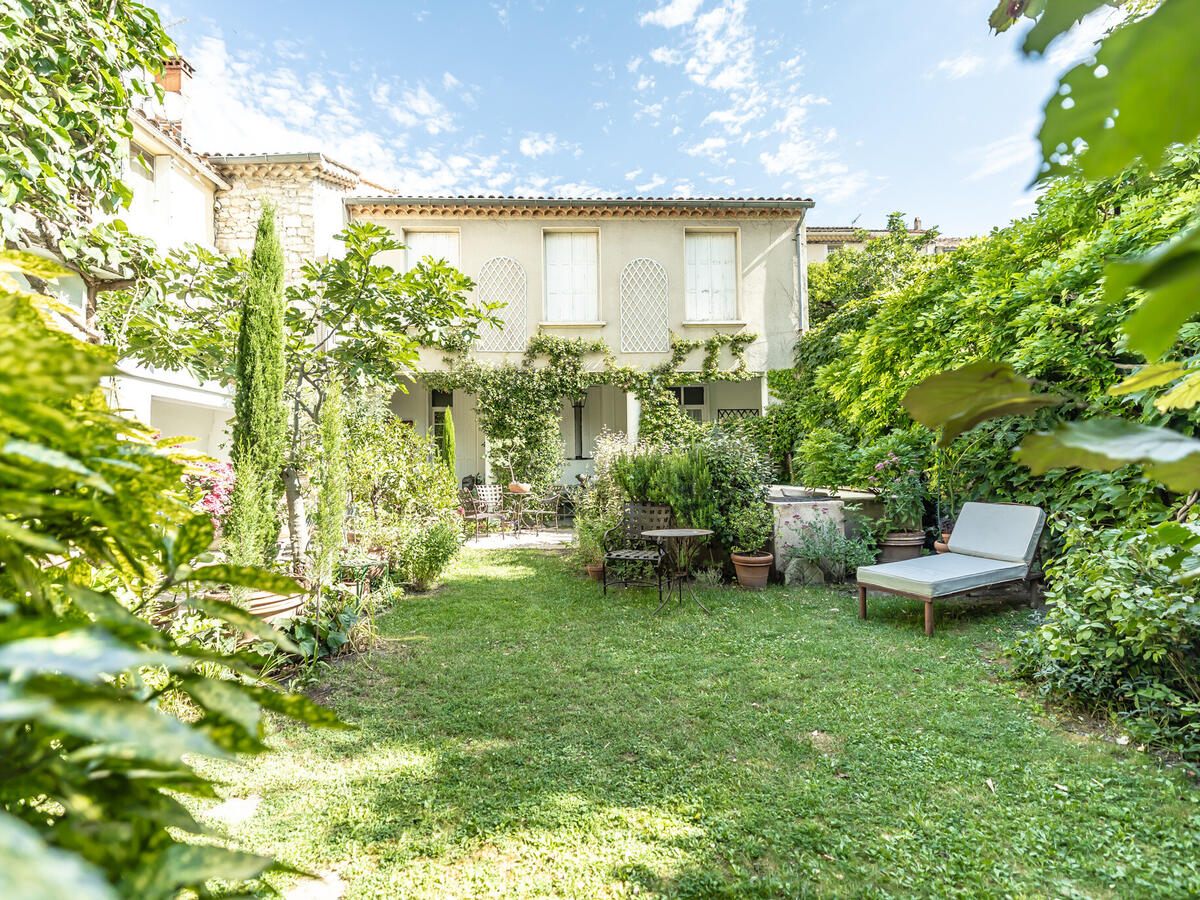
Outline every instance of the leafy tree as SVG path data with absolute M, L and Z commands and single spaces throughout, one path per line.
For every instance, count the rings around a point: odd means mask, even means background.
M 378 255 L 404 247 L 386 227 L 366 222 L 352 222 L 336 238 L 345 245 L 341 258 L 304 264 L 300 283 L 287 287 L 283 323 L 285 363 L 284 397 L 290 411 L 284 475 L 288 493 L 291 533 L 301 536 L 308 531 L 298 486 L 300 472 L 308 465 L 304 435 L 319 426 L 321 408 L 334 379 L 361 391 L 372 386 L 395 386 L 416 373 L 420 348 L 473 341 L 481 324 L 494 321 L 495 304 L 479 304 L 467 298 L 473 280 L 443 262 L 424 259 L 406 273 L 378 263 Z M 161 368 L 186 371 L 203 380 L 233 383 L 236 352 L 231 336 L 240 317 L 249 263 L 244 256 L 222 257 L 194 246 L 171 253 L 160 266 L 157 278 L 140 280 L 132 289 L 109 298 L 102 316 L 106 332 L 122 356 Z
M 235 475 L 235 487 L 226 526 L 236 562 L 271 564 L 275 558 L 275 542 L 279 530 L 276 511 L 286 435 L 286 421 L 283 405 L 284 369 L 283 336 L 283 254 L 275 229 L 274 208 L 266 207 L 260 217 L 247 282 L 237 336 L 236 375 L 234 394 L 235 417 L 231 454 Z M 293 538 L 294 560 L 305 550 L 304 543 Z
M 318 726 L 341 726 L 335 716 L 300 695 L 279 693 L 255 674 L 253 655 L 219 653 L 188 635 L 177 637 L 150 623 L 175 609 L 209 616 L 236 637 L 241 631 L 294 652 L 289 639 L 237 606 L 204 593 L 204 584 L 236 585 L 288 592 L 299 589 L 289 578 L 251 568 L 208 564 L 214 528 L 208 514 L 190 512 L 183 493 L 183 468 L 137 424 L 114 415 L 105 404 L 100 382 L 116 373 L 108 350 L 88 346 L 48 327 L 49 312 L 6 275 L 0 277 L 0 615 L 0 896 L 170 900 L 184 891 L 204 892 L 210 878 L 238 884 L 273 868 L 271 859 L 209 843 L 186 843 L 182 835 L 214 836 L 194 819 L 177 796 L 213 797 L 215 786 L 184 757 L 265 752 L 266 709 Z M 41 259 L 5 252 L 0 263 L 44 279 L 67 274 Z
M 84 320 L 74 323 L 98 340 L 93 321 L 100 292 L 128 287 L 149 264 L 154 246 L 129 234 L 119 220 L 99 222 L 99 217 L 117 214 L 128 204 L 132 193 L 120 180 L 131 134 L 129 111 L 139 98 L 162 96 L 152 77 L 175 49 L 156 12 L 134 0 L 14 0 L 0 4 L 0 235 L 8 246 L 45 249 L 83 280 L 88 297 Z M 40 288 L 44 282 L 34 273 L 34 284 Z
M 817 325 L 848 303 L 867 299 L 877 293 L 895 288 L 912 277 L 912 271 L 931 258 L 922 252 L 937 236 L 937 230 L 930 230 L 918 235 L 908 234 L 904 212 L 893 212 L 888 217 L 886 234 L 872 239 L 865 230 L 856 235 L 865 244 L 862 250 L 836 253 L 809 267 L 809 300 L 811 325 Z

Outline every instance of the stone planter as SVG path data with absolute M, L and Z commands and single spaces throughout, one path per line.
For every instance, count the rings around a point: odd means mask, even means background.
M 760 589 L 766 586 L 774 558 L 770 553 L 747 555 L 735 553 L 731 555 L 740 587 L 751 589 Z
M 882 564 L 920 557 L 925 538 L 924 532 L 891 532 L 886 535 L 881 542 L 881 548 L 878 563 Z
M 779 495 L 770 499 L 771 509 L 774 515 L 774 531 L 775 567 L 782 573 L 786 568 L 788 561 L 786 550 L 798 543 L 800 533 L 805 523 L 810 523 L 822 518 L 831 518 L 840 532 L 845 533 L 844 501 L 824 497 L 790 498 Z

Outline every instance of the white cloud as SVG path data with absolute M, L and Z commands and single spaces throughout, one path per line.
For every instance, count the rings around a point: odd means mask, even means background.
M 684 152 L 692 156 L 704 156 L 714 160 L 724 159 L 728 142 L 724 137 L 710 136 L 692 146 L 684 148 Z
M 1032 136 L 1033 131 L 1032 122 L 1028 128 L 1024 128 L 1016 134 L 973 149 L 967 158 L 976 166 L 966 180 L 973 181 L 997 175 L 1018 167 L 1030 174 L 1034 171 L 1038 157 L 1037 142 Z
M 979 71 L 984 62 L 984 58 L 968 51 L 954 57 L 941 60 L 935 68 L 934 74 L 942 74 L 953 80 L 960 79 Z
M 635 87 L 636 90 L 641 91 L 647 90 L 653 88 L 655 85 L 655 80 L 653 76 L 645 75 L 641 75 L 638 80 Z
M 544 155 L 553 154 L 566 150 L 577 149 L 577 145 L 565 142 L 552 133 L 529 133 L 519 141 L 519 150 L 522 155 L 531 158 L 537 158 Z
M 652 60 L 660 64 L 667 65 L 677 65 L 682 63 L 684 57 L 680 50 L 664 47 L 658 47 L 650 51 L 650 56 Z
M 701 4 L 701 0 L 670 0 L 670 2 L 642 15 L 639 20 L 640 25 L 657 25 L 667 28 L 674 28 L 689 22 L 695 17 L 697 11 Z
M 635 190 L 642 195 L 652 192 L 662 185 L 666 183 L 666 178 L 656 173 L 655 173 L 650 180 L 642 184 L 635 185 Z
M 388 99 L 386 85 L 381 90 L 380 102 L 387 107 L 387 112 L 396 123 L 406 128 L 421 127 L 433 136 L 454 129 L 453 116 L 439 100 L 433 96 L 422 83 L 413 88 L 406 85 L 401 89 L 399 99 L 391 101 Z
M 672 190 L 672 195 L 677 197 L 686 198 L 693 196 L 695 187 L 693 183 L 685 180 L 677 183 Z
M 629 73 L 636 73 L 643 61 L 642 57 L 638 56 L 631 59 L 626 63 L 626 68 Z
M 632 181 L 642 174 L 643 170 L 642 168 L 638 168 L 625 173 L 625 180 Z

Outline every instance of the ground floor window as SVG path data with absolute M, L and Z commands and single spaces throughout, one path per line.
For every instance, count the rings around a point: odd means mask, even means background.
M 433 390 L 431 394 L 431 404 L 430 431 L 431 435 L 440 445 L 443 435 L 447 410 L 453 407 L 453 396 L 452 392 Z
M 706 388 L 702 386 L 684 386 L 671 389 L 682 408 L 684 415 L 699 423 L 706 421 Z

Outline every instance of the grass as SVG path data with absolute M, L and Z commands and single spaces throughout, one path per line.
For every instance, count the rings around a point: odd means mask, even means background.
M 261 797 L 255 814 L 230 829 L 241 844 L 311 870 L 339 872 L 350 897 L 1180 897 L 1200 894 L 1200 822 L 1193 785 L 1155 759 L 1104 740 L 1066 733 L 998 676 L 988 657 L 1022 623 L 1027 612 L 963 606 L 946 614 L 932 640 L 921 632 L 919 602 L 873 597 L 871 620 L 859 622 L 852 594 L 824 589 L 772 588 L 758 595 L 729 589 L 704 592 L 711 618 L 692 605 L 651 618 L 654 594 L 641 590 L 602 594 L 553 554 L 517 550 L 463 555 L 436 595 L 407 598 L 379 620 L 391 641 L 332 667 L 320 695 L 360 730 L 336 733 L 283 725 L 273 739 L 280 752 L 239 764 L 212 764 L 233 797 Z

